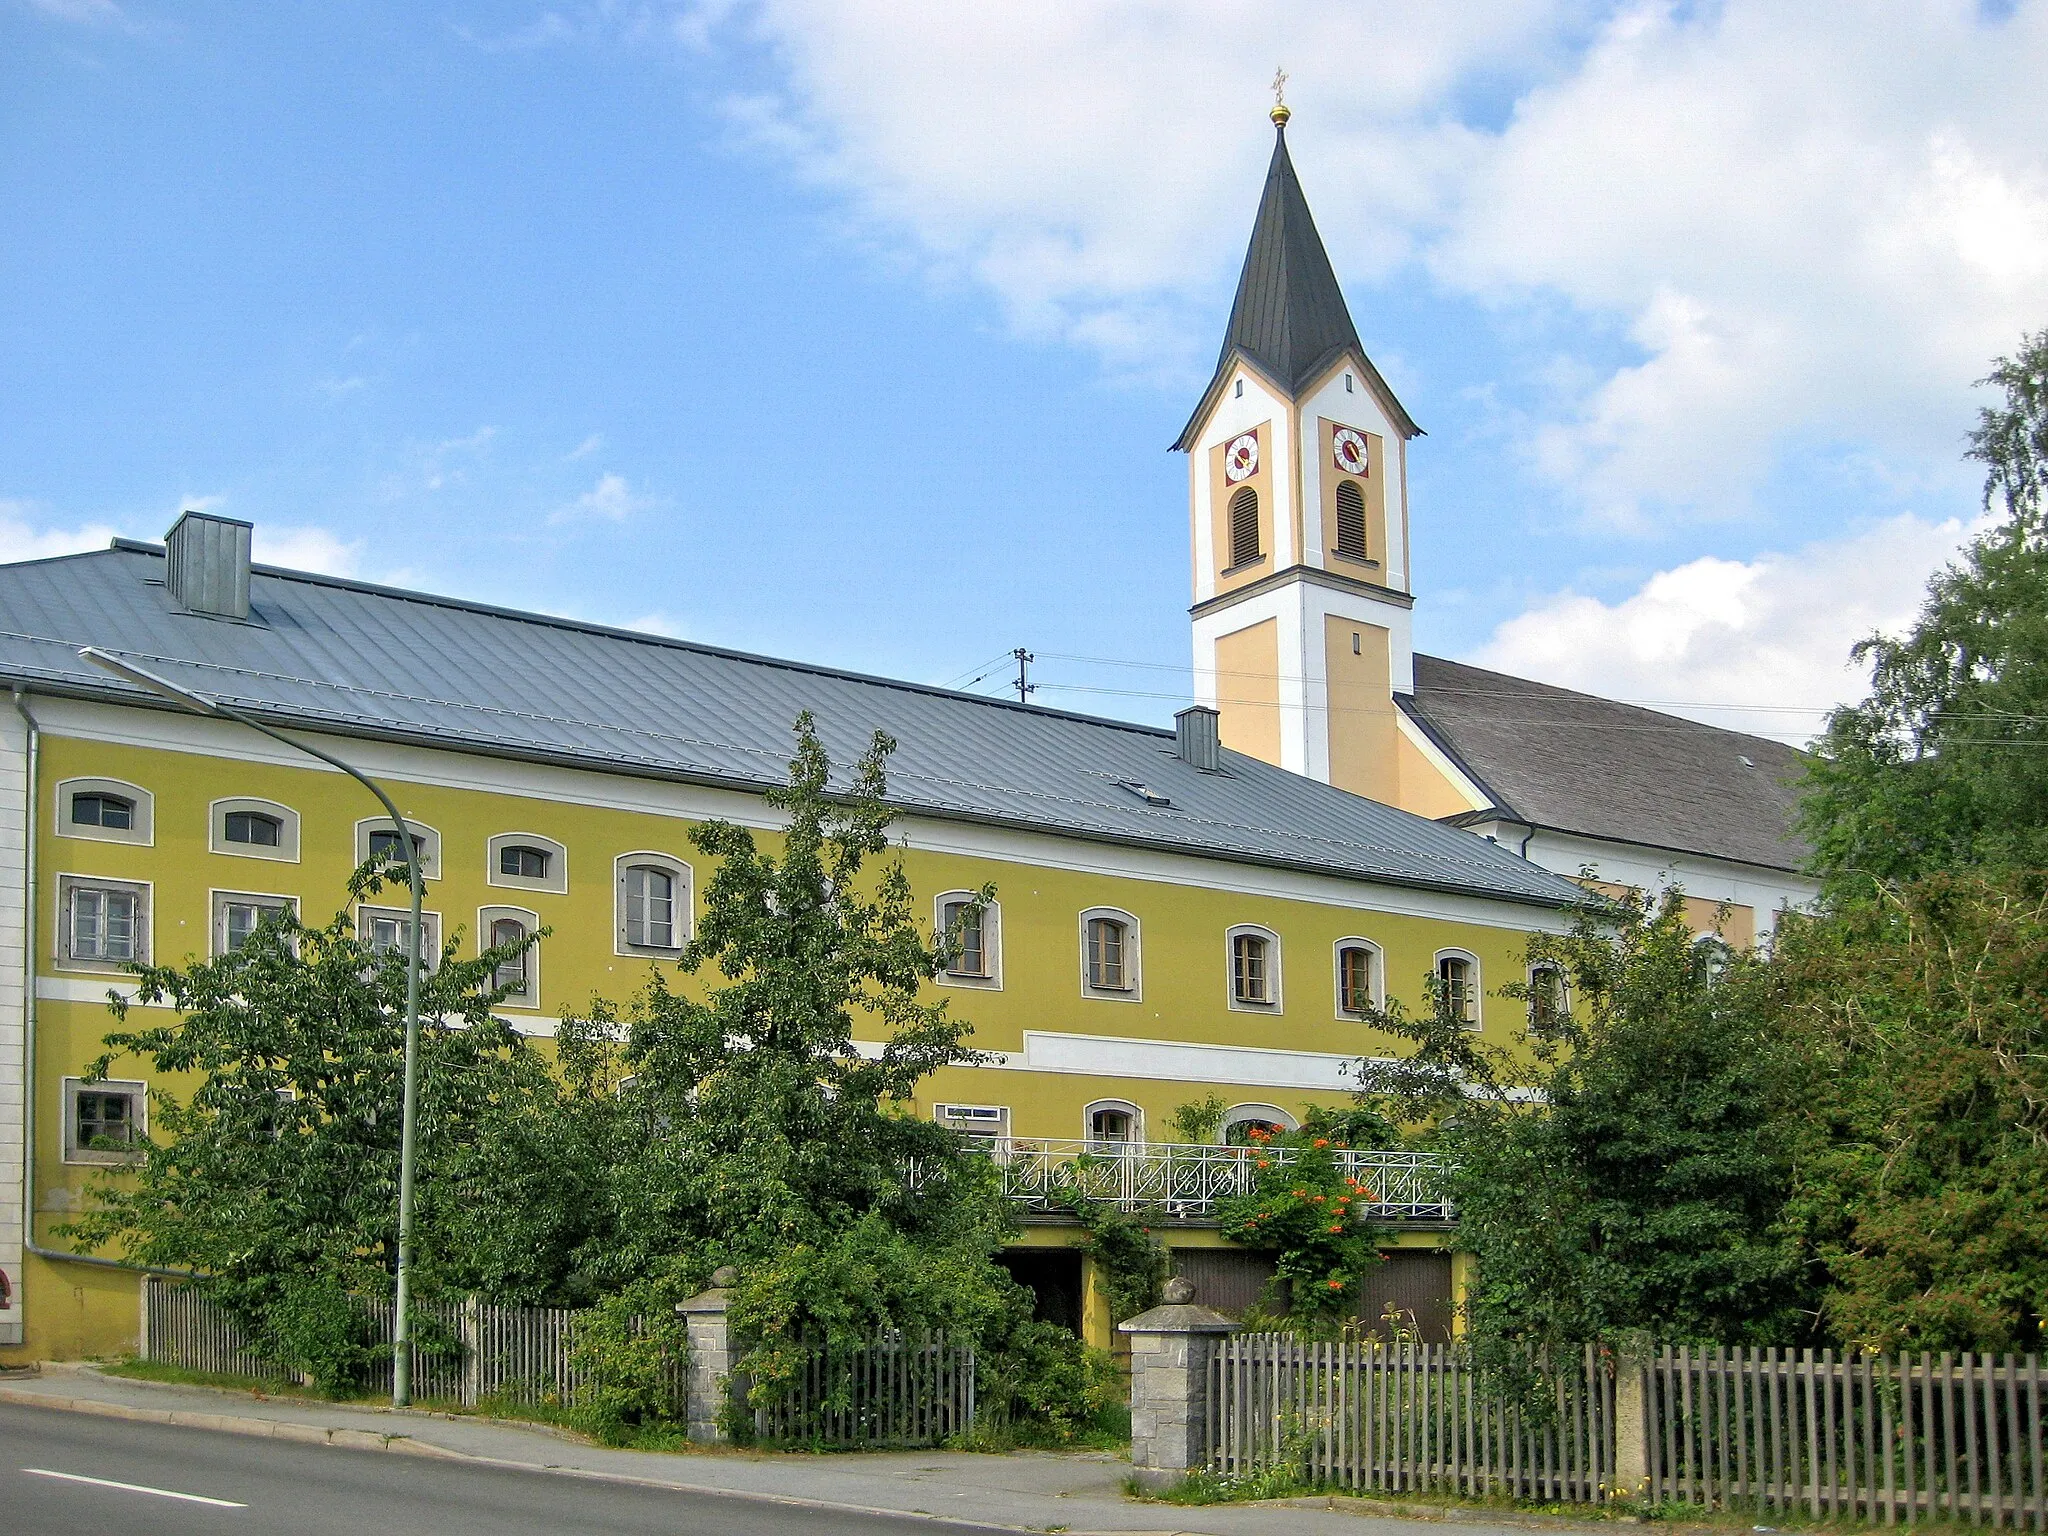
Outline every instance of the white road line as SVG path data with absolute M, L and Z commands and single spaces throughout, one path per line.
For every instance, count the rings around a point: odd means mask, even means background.
M 247 1508 L 247 1504 L 176 1491 L 45 1469 L 26 1467 L 21 1469 L 24 1473 L 59 1480 L 155 1496 L 223 1508 Z

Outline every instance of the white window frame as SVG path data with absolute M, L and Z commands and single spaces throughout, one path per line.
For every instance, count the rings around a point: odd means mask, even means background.
M 101 777 L 78 777 L 60 781 L 56 787 L 54 832 L 59 836 L 139 846 L 154 846 L 154 795 L 149 791 L 128 781 Z M 112 829 L 96 826 L 82 826 L 71 823 L 70 814 L 72 797 L 78 793 L 114 795 L 133 802 L 132 825 L 127 829 Z
M 436 970 L 440 961 L 442 930 L 439 912 L 423 908 L 421 915 L 421 941 L 420 954 L 423 973 Z M 411 921 L 410 905 L 402 907 L 363 903 L 358 905 L 357 937 L 366 948 L 371 944 L 372 924 L 376 918 L 394 918 L 402 923 Z
M 1385 955 L 1381 945 L 1361 936 L 1353 935 L 1337 939 L 1332 949 L 1333 1006 L 1335 1019 L 1354 1022 L 1362 1017 L 1360 1013 L 1345 1009 L 1344 1002 L 1342 955 L 1346 949 L 1364 949 L 1373 956 L 1372 971 L 1371 1002 L 1377 1009 L 1385 1006 Z
M 299 814 L 288 806 L 261 798 L 231 797 L 215 800 L 209 804 L 209 847 L 211 852 L 231 856 L 294 863 L 300 862 L 301 826 Z M 229 841 L 226 836 L 226 818 L 233 812 L 253 812 L 273 817 L 279 821 L 279 844 L 274 848 Z
M 614 861 L 614 951 L 616 955 L 671 958 L 680 955 L 694 932 L 694 877 L 692 867 L 686 862 L 672 855 L 652 850 L 639 850 L 619 855 Z M 668 946 L 635 945 L 628 942 L 626 882 L 627 871 L 635 867 L 653 867 L 673 875 L 678 886 L 675 896 L 675 944 Z
M 1142 1001 L 1143 968 L 1142 963 L 1142 930 L 1138 917 L 1123 909 L 1106 906 L 1085 908 L 1079 915 L 1079 962 L 1081 993 L 1086 998 L 1137 1003 Z M 1097 987 L 1091 982 L 1088 925 L 1096 919 L 1109 919 L 1123 923 L 1125 931 L 1125 968 L 1127 984 L 1123 989 Z
M 1011 1136 L 1011 1111 L 1008 1105 L 977 1105 L 934 1103 L 933 1116 L 938 1123 L 956 1131 L 973 1136 L 1007 1139 Z M 962 1111 L 973 1111 L 974 1119 L 966 1119 L 959 1116 Z
M 209 891 L 210 934 L 209 953 L 217 959 L 232 952 L 227 945 L 226 908 L 232 903 L 248 903 L 286 911 L 296 917 L 299 909 L 298 898 L 281 894 L 219 889 Z
M 1276 1014 L 1283 1011 L 1282 971 L 1282 949 L 1280 937 L 1274 930 L 1260 924 L 1237 924 L 1226 930 L 1224 951 L 1225 957 L 1226 1000 L 1230 1010 L 1262 1014 Z M 1241 936 L 1265 940 L 1267 948 L 1267 999 L 1260 1001 L 1241 999 L 1237 994 L 1235 957 L 1236 943 Z
M 1298 1130 L 1301 1124 L 1298 1117 L 1274 1104 L 1253 1102 L 1233 1105 L 1225 1110 L 1219 1122 L 1216 1137 L 1219 1144 L 1227 1144 L 1229 1127 L 1248 1122 L 1273 1123 L 1288 1131 Z
M 1119 1098 L 1104 1098 L 1088 1102 L 1082 1110 L 1081 1133 L 1089 1152 L 1095 1155 L 1134 1155 L 1136 1148 L 1144 1144 L 1146 1136 L 1144 1111 L 1134 1102 Z M 1093 1117 L 1100 1111 L 1115 1111 L 1129 1114 L 1134 1134 L 1127 1140 L 1120 1143 L 1097 1139 L 1093 1134 Z M 1117 1147 L 1131 1148 L 1130 1152 L 1109 1151 Z
M 503 920 L 515 920 L 523 924 L 529 935 L 536 934 L 541 926 L 539 914 L 528 909 L 504 905 L 492 905 L 479 908 L 477 918 L 477 954 L 481 954 L 492 946 L 491 933 L 494 923 Z M 541 946 L 537 941 L 525 951 L 527 982 L 523 991 L 509 994 L 500 1006 L 527 1009 L 539 1007 L 541 998 Z
M 1441 963 L 1448 958 L 1462 960 L 1469 964 L 1472 976 L 1470 1015 L 1464 1022 L 1466 1028 L 1476 1032 L 1483 1028 L 1484 1000 L 1483 972 L 1479 958 L 1471 951 L 1458 947 L 1446 947 L 1436 951 L 1432 961 L 1431 976 L 1441 982 Z
M 438 880 L 441 875 L 441 837 L 437 829 L 408 816 L 406 822 L 408 829 L 419 840 L 417 854 L 423 880 Z M 398 832 L 398 828 L 388 815 L 361 819 L 355 825 L 355 866 L 359 868 L 370 859 L 370 837 L 373 832 Z M 402 859 L 396 866 L 402 877 L 405 866 Z
M 1570 979 L 1564 966 L 1554 961 L 1527 965 L 1525 978 L 1529 993 L 1527 1014 L 1531 1023 L 1535 1022 L 1536 1003 L 1539 994 L 1538 977 L 1544 973 L 1556 975 L 1561 1009 L 1564 1016 L 1569 1017 L 1572 1009 Z
M 142 1150 L 126 1153 L 86 1148 L 80 1145 L 78 1096 L 80 1092 L 126 1092 L 133 1102 L 131 1124 L 138 1142 L 147 1136 L 148 1098 L 147 1083 L 137 1080 L 115 1080 L 93 1081 L 74 1076 L 62 1078 L 63 1163 L 102 1166 L 121 1166 L 140 1161 Z
M 154 953 L 153 936 L 153 882 L 129 880 L 60 872 L 56 879 L 57 913 L 52 929 L 54 940 L 54 962 L 58 968 L 104 974 L 125 974 L 133 964 L 149 964 Z M 135 921 L 137 952 L 130 960 L 105 960 L 72 956 L 72 893 L 79 890 L 116 891 L 135 895 L 137 906 Z
M 1000 904 L 992 900 L 982 904 L 981 917 L 982 950 L 986 972 L 979 975 L 957 974 L 942 968 L 934 979 L 940 984 L 984 990 L 1003 990 Z M 940 893 L 934 900 L 934 932 L 943 936 L 946 926 L 946 908 L 951 903 L 977 901 L 977 891 L 953 890 Z
M 509 832 L 492 836 L 487 841 L 486 884 L 494 886 L 561 894 L 568 892 L 568 849 L 560 842 L 537 833 Z M 536 878 L 504 874 L 500 867 L 501 852 L 507 847 L 532 847 L 549 855 L 549 874 Z

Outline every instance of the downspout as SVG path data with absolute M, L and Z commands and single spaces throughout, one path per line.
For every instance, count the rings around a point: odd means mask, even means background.
M 23 1237 L 24 1251 L 46 1260 L 142 1273 L 177 1274 L 120 1260 L 53 1249 L 38 1244 L 35 1234 L 35 1184 L 36 1146 L 34 1130 L 38 1084 L 35 1065 L 38 948 L 36 925 L 39 908 L 36 859 L 40 812 L 39 781 L 40 726 L 27 704 L 27 689 L 17 682 L 11 689 L 12 703 L 25 725 L 24 942 Z

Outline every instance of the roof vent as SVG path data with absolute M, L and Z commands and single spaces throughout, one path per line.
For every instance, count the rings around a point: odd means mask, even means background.
M 1176 713 L 1176 755 L 1197 769 L 1206 772 L 1220 772 L 1219 711 L 1198 704 Z
M 174 602 L 185 612 L 235 620 L 248 619 L 252 524 L 186 510 L 165 537 L 168 559 L 165 586 Z
M 1149 806 L 1160 807 L 1170 807 L 1172 802 L 1169 797 L 1138 780 L 1130 779 L 1118 780 L 1119 786 L 1139 797 Z

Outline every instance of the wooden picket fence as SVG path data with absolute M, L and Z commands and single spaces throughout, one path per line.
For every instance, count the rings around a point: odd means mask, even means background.
M 866 1344 L 849 1347 L 817 1343 L 808 1350 L 796 1378 L 777 1401 L 756 1407 L 756 1437 L 767 1442 L 840 1446 L 933 1445 L 970 1430 L 976 1421 L 976 1357 L 972 1346 L 950 1343 L 942 1331 L 916 1337 L 897 1330 L 884 1330 Z
M 1682 1347 L 1660 1350 L 1647 1368 L 1646 1405 L 1651 1432 L 1649 1493 L 1653 1499 L 1856 1516 L 1890 1525 L 1937 1518 L 2042 1531 L 2048 1515 L 2044 1486 L 2044 1404 L 2039 1356 L 1957 1354 L 1837 1357 L 1834 1351 Z
M 1210 1365 L 1208 1399 L 1211 1469 L 1230 1476 L 1284 1467 L 1315 1481 L 1359 1490 L 1426 1491 L 1594 1502 L 1602 1498 L 1613 1471 L 1614 1379 L 1605 1359 L 1590 1345 L 1563 1369 L 1548 1373 L 1551 1387 L 1541 1413 L 1508 1399 L 1455 1345 L 1359 1341 L 1320 1344 L 1276 1334 L 1240 1334 L 1221 1341 Z
M 494 1401 L 528 1406 L 573 1405 L 585 1388 L 584 1374 L 573 1364 L 573 1331 L 577 1313 L 568 1309 L 493 1304 L 473 1297 L 457 1303 L 416 1303 L 411 1386 L 416 1400 L 458 1402 L 467 1408 Z M 227 1314 L 202 1294 L 152 1275 L 142 1280 L 141 1357 L 194 1370 L 282 1381 L 291 1375 L 285 1368 L 252 1352 Z M 365 1304 L 374 1339 L 385 1343 L 384 1353 L 372 1361 L 362 1383 L 371 1393 L 391 1391 L 394 1302 L 385 1299 Z

